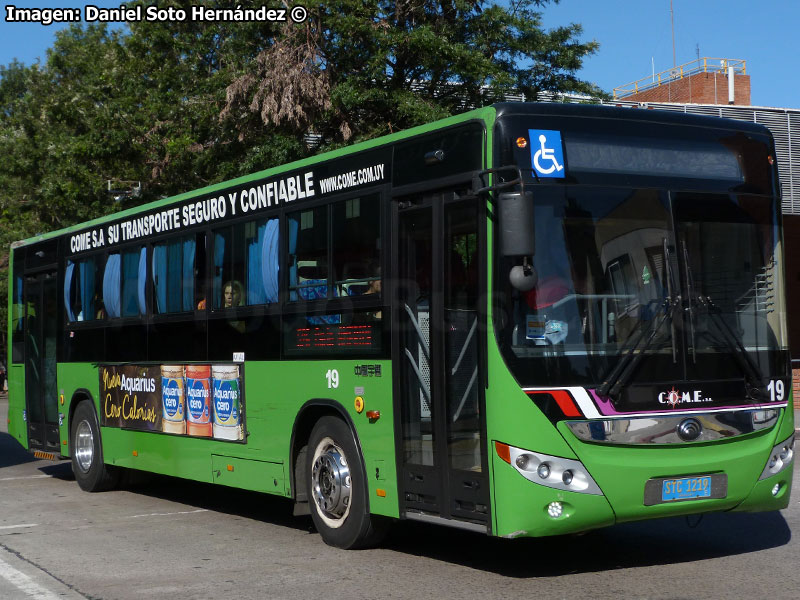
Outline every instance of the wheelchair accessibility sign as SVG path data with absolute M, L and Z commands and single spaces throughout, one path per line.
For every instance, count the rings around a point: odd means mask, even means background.
M 532 163 L 532 167 L 539 178 L 565 178 L 565 172 L 562 143 L 560 131 L 550 130 L 529 130 L 529 135 Z

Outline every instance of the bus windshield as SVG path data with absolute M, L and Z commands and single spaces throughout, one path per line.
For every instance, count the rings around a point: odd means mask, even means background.
M 498 279 L 501 316 L 496 319 L 501 350 L 521 386 L 584 384 L 598 386 L 633 347 L 644 355 L 633 376 L 633 382 L 665 382 L 679 380 L 740 379 L 748 375 L 741 354 L 759 374 L 784 373 L 787 347 L 781 285 L 781 246 L 778 207 L 774 198 L 763 195 L 581 185 L 534 185 L 536 239 L 533 265 L 539 281 L 530 291 L 516 290 L 508 282 L 508 272 L 519 259 L 503 258 Z

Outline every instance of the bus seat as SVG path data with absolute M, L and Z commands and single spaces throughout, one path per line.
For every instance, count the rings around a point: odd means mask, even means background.
M 363 262 L 353 262 L 351 263 L 346 263 L 342 271 L 342 280 L 338 282 L 343 296 L 359 296 L 365 294 L 369 288 L 369 275 Z

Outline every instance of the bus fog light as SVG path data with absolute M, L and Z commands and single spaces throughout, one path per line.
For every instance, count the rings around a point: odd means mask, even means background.
M 568 470 L 565 470 L 562 475 L 562 480 L 564 484 L 568 486 L 572 483 L 574 475 L 573 475 L 572 471 Z
M 780 491 L 781 487 L 781 484 L 778 483 L 777 485 L 776 483 L 772 489 L 772 494 L 773 496 L 777 496 Z
M 553 518 L 558 518 L 562 515 L 563 511 L 563 506 L 561 502 L 556 501 L 550 503 L 547 508 L 548 515 Z
M 537 473 L 541 479 L 547 479 L 550 475 L 551 470 L 549 465 L 546 463 L 541 463 L 537 469 Z

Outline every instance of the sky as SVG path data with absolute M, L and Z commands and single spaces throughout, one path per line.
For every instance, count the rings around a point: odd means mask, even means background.
M 800 21 L 800 2 L 793 0 L 648 0 L 629 1 L 610 0 L 561 0 L 560 4 L 548 4 L 542 10 L 544 27 L 549 28 L 576 22 L 584 26 L 583 41 L 595 40 L 601 44 L 598 52 L 586 60 L 577 75 L 610 93 L 614 88 L 673 68 L 672 19 L 674 15 L 675 59 L 678 65 L 696 60 L 699 46 L 699 57 L 746 60 L 746 72 L 751 76 L 751 101 L 753 105 L 800 109 L 800 77 L 796 71 L 797 26 Z M 2 20 L 0 24 L 0 64 L 7 65 L 15 58 L 26 64 L 46 59 L 46 50 L 53 42 L 56 25 L 9 23 Z M 87 4 L 103 7 L 119 7 L 120 1 L 93 1 L 34 2 L 27 0 L 3 2 L 3 17 L 8 3 L 23 8 L 59 7 L 84 9 Z M 244 2 L 244 6 L 255 6 L 258 2 Z

